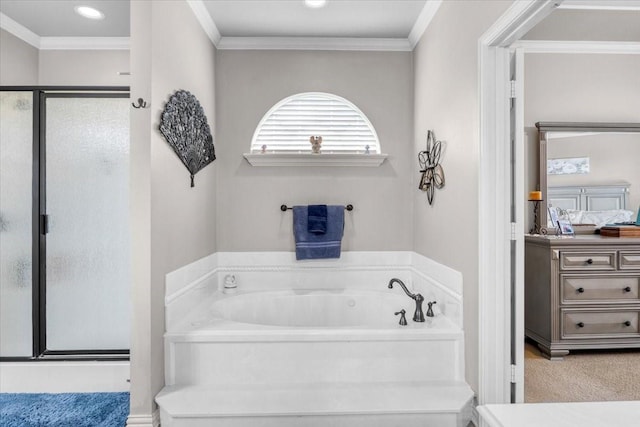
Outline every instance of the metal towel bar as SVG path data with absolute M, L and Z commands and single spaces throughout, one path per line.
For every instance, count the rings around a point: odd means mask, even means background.
M 284 204 L 280 206 L 280 210 L 284 212 L 293 208 L 291 207 L 289 207 L 285 204 Z M 352 211 L 353 209 L 353 205 L 351 204 L 346 204 L 348 205 L 344 206 L 344 209 L 348 211 Z

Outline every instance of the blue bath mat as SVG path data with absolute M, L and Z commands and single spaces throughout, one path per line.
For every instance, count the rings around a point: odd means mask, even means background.
M 5 393 L 0 393 L 0 427 L 124 427 L 129 411 L 129 393 L 123 392 L 121 393 L 63 393 L 59 394 Z

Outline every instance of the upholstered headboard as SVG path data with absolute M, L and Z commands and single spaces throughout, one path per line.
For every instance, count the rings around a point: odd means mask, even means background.
M 606 223 L 623 222 L 631 221 L 634 211 L 628 209 L 629 187 L 628 183 L 607 185 L 575 186 L 560 186 L 548 187 L 547 194 L 548 206 L 556 207 L 568 212 L 572 223 L 577 224 L 595 224 L 598 228 Z
M 627 209 L 628 205 L 629 183 L 619 183 L 621 184 L 609 185 L 575 186 L 561 186 L 549 187 L 547 193 L 548 205 L 564 209 L 592 211 L 611 210 Z

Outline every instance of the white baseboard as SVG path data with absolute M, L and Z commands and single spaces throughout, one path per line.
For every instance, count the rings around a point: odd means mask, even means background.
M 101 362 L 91 361 L 85 362 L 75 361 L 71 362 L 61 361 L 54 362 L 6 362 L 0 363 L 0 391 L 6 393 L 56 393 L 105 392 L 124 392 L 129 391 L 130 365 L 128 361 L 117 361 Z
M 152 414 L 134 415 L 128 415 L 126 426 L 129 427 L 160 427 L 160 420 L 159 411 L 157 408 Z
M 479 414 L 477 410 L 477 402 L 475 398 L 474 401 L 474 406 L 472 410 L 471 419 L 471 423 L 474 425 L 472 426 L 479 427 L 480 425 Z

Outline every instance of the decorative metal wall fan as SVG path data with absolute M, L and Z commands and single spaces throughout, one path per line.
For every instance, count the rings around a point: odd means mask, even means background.
M 190 173 L 191 179 L 191 187 L 194 187 L 194 175 L 216 159 L 212 135 L 204 111 L 196 97 L 187 91 L 177 90 L 167 103 L 161 117 L 159 130 L 173 149 Z
M 445 183 L 444 171 L 440 164 L 441 148 L 441 141 L 436 140 L 434 132 L 429 130 L 427 135 L 426 150 L 419 152 L 418 157 L 420 168 L 421 177 L 419 185 L 419 189 L 426 192 L 428 201 L 431 206 L 433 202 L 434 193 L 436 188 L 440 189 L 444 187 Z

